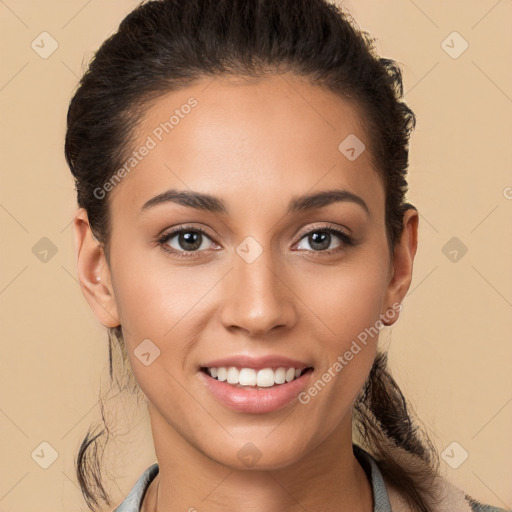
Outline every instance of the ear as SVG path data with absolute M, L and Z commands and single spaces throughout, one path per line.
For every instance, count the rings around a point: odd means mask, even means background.
M 388 286 L 386 304 L 389 312 L 392 307 L 395 314 L 386 316 L 382 319 L 385 325 L 392 325 L 399 318 L 397 312 L 401 311 L 401 305 L 397 310 L 397 305 L 401 304 L 410 286 L 412 279 L 413 262 L 416 254 L 418 242 L 418 226 L 419 218 L 417 210 L 411 206 L 404 214 L 402 234 L 394 249 L 390 272 L 391 276 Z
M 104 253 L 103 246 L 97 241 L 92 232 L 85 209 L 80 208 L 75 216 L 73 224 L 75 239 L 76 261 L 78 277 L 83 294 L 100 323 L 107 327 L 114 327 L 120 324 L 115 297 L 113 291 L 110 269 Z

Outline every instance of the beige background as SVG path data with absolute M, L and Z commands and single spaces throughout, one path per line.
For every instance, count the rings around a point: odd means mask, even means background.
M 352 0 L 344 3 L 361 26 L 378 38 L 378 52 L 402 64 L 406 98 L 419 120 L 412 138 L 409 199 L 421 212 L 420 241 L 413 282 L 399 323 L 382 334 L 382 343 L 389 348 L 392 369 L 403 390 L 427 426 L 440 453 L 455 440 L 462 446 L 449 453 L 454 461 L 466 450 L 469 458 L 455 470 L 441 459 L 443 474 L 475 497 L 499 506 L 512 506 L 512 314 L 512 222 L 512 155 L 510 149 L 512 131 L 511 0 Z M 0 25 L 2 61 L 0 72 L 0 103 L 2 111 L 0 217 L 2 240 L 0 288 L 2 350 L 0 400 L 0 512 L 87 510 L 74 477 L 73 459 L 88 426 L 99 418 L 97 403 L 100 380 L 106 383 L 107 357 L 106 331 L 96 321 L 82 295 L 76 277 L 72 221 L 76 202 L 73 182 L 63 156 L 65 117 L 70 96 L 92 53 L 137 3 L 133 0 L 0 0 Z M 107 473 L 114 478 L 109 491 L 120 501 L 144 469 L 155 459 L 145 410 L 119 416 L 118 434 L 132 430 L 130 436 L 118 436 L 114 460 Z M 45 30 L 59 43 L 56 51 L 44 60 L 30 45 Z M 45 236 L 55 245 L 56 253 L 42 262 L 33 248 Z M 39 466 L 42 461 L 40 443 L 47 441 L 59 456 L 46 470 Z M 467 253 L 451 262 L 454 247 L 443 248 L 453 236 L 467 247 Z M 464 39 L 470 46 L 456 59 L 444 51 L 459 52 Z M 51 449 L 42 445 L 46 458 Z M 446 39 L 455 30 L 461 35 Z

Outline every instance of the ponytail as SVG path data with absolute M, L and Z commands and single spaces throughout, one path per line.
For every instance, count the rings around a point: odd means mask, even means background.
M 123 393 L 134 396 L 137 404 L 147 403 L 147 399 L 138 385 L 129 364 L 129 358 L 123 338 L 121 326 L 108 328 L 109 366 L 109 372 L 110 386 L 106 393 L 102 395 L 100 390 L 100 396 L 98 402 L 101 412 L 101 423 L 91 425 L 80 445 L 75 462 L 75 470 L 82 494 L 90 510 L 97 512 L 101 511 L 101 503 L 111 506 L 110 498 L 103 485 L 102 468 L 104 467 L 103 460 L 107 445 L 110 437 L 114 437 L 111 422 L 105 413 L 105 406 L 107 402 Z
M 426 432 L 413 423 L 407 402 L 398 385 L 387 369 L 387 353 L 378 352 L 367 380 L 354 404 L 354 422 L 363 444 L 378 462 L 378 467 L 387 481 L 401 491 L 411 507 L 418 512 L 432 512 L 434 503 L 433 486 L 438 473 L 439 461 L 437 452 Z

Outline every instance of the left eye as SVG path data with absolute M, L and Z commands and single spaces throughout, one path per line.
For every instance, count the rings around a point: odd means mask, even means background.
M 306 240 L 312 250 L 316 252 L 329 252 L 336 249 L 343 245 L 349 245 L 353 242 L 348 235 L 342 231 L 330 228 L 323 229 L 316 229 L 305 234 L 300 240 Z M 333 235 L 341 241 L 334 247 L 329 247 L 332 241 L 332 237 Z M 329 251 L 325 250 L 329 248 Z

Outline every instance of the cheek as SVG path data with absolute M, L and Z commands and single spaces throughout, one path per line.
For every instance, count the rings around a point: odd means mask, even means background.
M 187 316 L 191 310 L 195 311 L 201 308 L 199 302 L 206 291 L 215 284 L 215 276 L 203 271 L 199 280 L 197 267 L 174 264 L 166 261 L 165 255 L 159 254 L 160 248 L 123 250 L 122 246 L 118 245 L 118 254 L 112 257 L 117 263 L 113 269 L 114 284 L 117 305 L 121 323 L 127 331 L 137 337 L 146 337 L 164 341 L 171 336 L 175 325 Z
M 325 418 L 326 428 L 334 426 L 339 419 L 340 411 L 347 411 L 367 378 L 375 357 L 379 331 L 380 315 L 384 312 L 388 278 L 388 261 L 381 249 L 357 253 L 359 257 L 337 267 L 324 268 L 321 272 L 315 272 L 315 279 L 305 278 L 301 294 L 306 294 L 307 284 L 316 283 L 317 293 L 310 295 L 309 307 L 322 322 L 316 322 L 322 326 L 318 344 L 318 356 L 321 364 L 316 373 L 316 379 L 302 403 L 310 402 L 310 406 Z
M 336 266 L 319 268 L 301 277 L 298 296 L 308 298 L 305 302 L 320 322 L 324 324 L 327 338 L 334 349 L 340 350 L 366 328 L 373 326 L 386 307 L 385 300 L 388 281 L 388 271 L 387 260 L 383 257 L 378 258 L 372 255 L 377 254 L 383 255 L 381 251 L 373 253 L 369 251 L 366 255 L 361 252 L 359 256 L 351 261 Z

